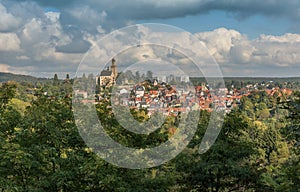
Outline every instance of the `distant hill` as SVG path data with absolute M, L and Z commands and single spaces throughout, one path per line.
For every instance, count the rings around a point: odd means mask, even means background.
M 6 73 L 0 72 L 0 82 L 12 81 L 21 82 L 42 82 L 50 80 L 46 78 L 39 78 L 27 75 L 14 74 L 10 73 Z

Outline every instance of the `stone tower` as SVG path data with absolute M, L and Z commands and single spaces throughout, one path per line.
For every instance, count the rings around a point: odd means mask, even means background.
M 206 85 L 206 83 L 201 83 L 202 92 L 203 91 L 207 91 L 208 89 Z
M 117 77 L 117 70 L 116 61 L 113 57 L 112 62 L 111 68 L 114 80 L 115 81 Z

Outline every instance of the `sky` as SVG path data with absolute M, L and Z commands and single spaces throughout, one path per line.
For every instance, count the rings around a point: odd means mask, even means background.
M 148 23 L 157 23 L 171 25 L 182 29 L 192 34 L 200 41 L 204 43 L 208 50 L 219 66 L 224 76 L 268 76 L 277 77 L 300 76 L 300 0 L 295 0 L 229 0 L 122 0 L 87 0 L 83 1 L 75 0 L 64 1 L 58 0 L 47 1 L 43 0 L 0 0 L 0 72 L 7 72 L 44 77 L 53 77 L 54 73 L 58 73 L 61 78 L 67 73 L 74 75 L 88 50 L 94 45 L 98 45 L 99 40 L 114 31 L 130 25 Z M 175 43 L 179 40 L 175 35 L 170 35 Z M 121 65 L 124 61 L 120 60 L 116 62 Z M 123 44 L 127 39 L 122 39 Z M 150 48 L 146 51 L 151 52 Z

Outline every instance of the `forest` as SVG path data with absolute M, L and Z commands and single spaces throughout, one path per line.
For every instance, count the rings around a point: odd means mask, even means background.
M 277 94 L 269 95 L 263 90 L 252 91 L 250 95 L 242 98 L 241 103 L 226 115 L 221 131 L 214 145 L 204 154 L 198 154 L 199 145 L 206 130 L 211 113 L 207 111 L 201 111 L 197 123 L 197 131 L 189 145 L 175 158 L 157 167 L 146 169 L 128 169 L 115 166 L 101 159 L 86 144 L 81 137 L 76 126 L 72 110 L 72 80 L 68 79 L 64 80 L 53 79 L 36 85 L 31 82 L 21 82 L 8 81 L 0 84 L 0 192 L 28 192 L 103 191 L 168 191 L 172 192 L 179 191 L 227 192 L 232 191 L 260 191 L 297 192 L 300 188 L 300 94 L 296 89 L 292 95 Z M 159 130 L 147 135 L 137 135 L 123 129 L 119 124 L 111 110 L 109 101 L 96 104 L 96 110 L 99 118 L 108 134 L 120 143 L 126 146 L 144 148 L 154 146 L 171 138 L 173 134 L 171 127 L 176 126 L 177 117 L 169 116 Z M 142 110 L 131 112 L 139 121 L 147 121 L 149 117 Z

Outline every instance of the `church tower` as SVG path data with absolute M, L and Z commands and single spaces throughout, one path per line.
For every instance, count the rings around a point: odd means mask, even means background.
M 114 80 L 115 81 L 117 77 L 117 72 L 116 61 L 113 57 L 112 62 L 111 68 Z
M 202 91 L 207 91 L 208 89 L 206 85 L 207 84 L 202 82 L 201 85 Z

